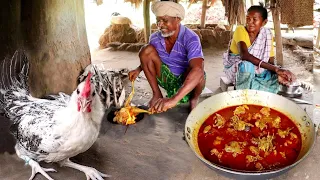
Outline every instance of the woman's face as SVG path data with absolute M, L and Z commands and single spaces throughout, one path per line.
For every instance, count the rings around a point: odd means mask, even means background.
M 263 20 L 262 16 L 261 15 L 258 11 L 256 11 L 252 10 L 254 11 L 250 11 L 247 13 L 246 20 L 246 27 L 249 33 L 250 32 L 259 32 L 261 27 L 265 25 L 267 23 L 267 19 Z

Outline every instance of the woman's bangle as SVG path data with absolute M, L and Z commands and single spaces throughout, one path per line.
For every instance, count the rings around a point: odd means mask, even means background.
M 261 63 L 263 62 L 262 59 L 259 63 L 258 67 L 260 70 Z

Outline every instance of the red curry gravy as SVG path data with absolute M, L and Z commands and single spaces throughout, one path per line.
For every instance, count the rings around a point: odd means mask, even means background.
M 273 109 L 255 105 L 243 105 L 225 108 L 211 115 L 202 125 L 198 134 L 198 145 L 203 157 L 213 163 L 236 170 L 251 171 L 258 171 L 278 169 L 293 164 L 297 158 L 301 149 L 302 142 L 300 133 L 296 125 L 285 115 Z

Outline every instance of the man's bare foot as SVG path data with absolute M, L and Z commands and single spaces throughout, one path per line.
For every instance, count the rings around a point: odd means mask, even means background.
M 192 99 L 191 99 L 189 103 L 190 103 L 190 112 L 197 106 L 199 98 L 194 98 Z
M 153 107 L 158 99 L 160 98 L 164 98 L 163 97 L 162 95 L 158 96 L 153 96 L 151 100 L 149 102 L 149 108 Z

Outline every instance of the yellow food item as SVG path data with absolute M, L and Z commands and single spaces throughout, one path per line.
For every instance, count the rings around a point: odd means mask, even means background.
M 248 109 L 249 111 L 249 107 L 246 105 L 242 105 L 237 107 L 236 108 L 234 111 L 234 115 L 236 115 L 245 114 L 245 110 Z
M 210 151 L 211 155 L 216 155 L 218 158 L 220 162 L 220 160 L 221 156 L 222 158 L 223 152 L 219 152 L 217 149 L 213 149 Z
M 237 135 L 237 131 L 231 128 L 227 128 L 227 133 L 233 136 L 236 136 Z
M 267 117 L 271 114 L 270 113 L 271 109 L 268 107 L 263 107 L 260 111 L 261 114 Z
M 132 90 L 128 98 L 125 103 L 124 107 L 120 109 L 121 110 L 115 112 L 115 116 L 113 120 L 113 121 L 118 123 L 121 124 L 128 125 L 136 123 L 136 121 L 135 120 L 137 115 L 141 113 L 145 113 L 152 114 L 152 112 L 145 110 L 139 108 L 134 106 L 131 106 L 130 103 L 133 97 L 134 93 L 134 82 L 132 82 Z
M 280 152 L 281 155 L 285 160 L 286 158 L 285 152 Z
M 295 134 L 291 132 L 290 133 L 290 140 L 294 140 L 295 139 L 299 137 Z
M 240 131 L 246 130 L 245 129 L 245 127 L 248 126 L 253 127 L 253 125 L 244 121 L 240 120 L 240 118 L 236 115 L 235 115 L 231 117 L 232 126 L 233 126 L 235 130 Z
M 247 155 L 246 157 L 246 161 L 248 165 L 249 164 L 253 162 L 255 162 L 259 160 L 262 160 L 262 157 L 258 156 Z
M 242 153 L 242 149 L 239 142 L 233 141 L 231 141 L 228 146 L 228 144 L 225 145 L 225 151 L 229 153 L 232 153 L 233 157 L 236 157 L 237 155 Z
M 278 134 L 281 138 L 285 138 L 290 132 L 293 128 L 288 128 L 285 130 L 278 129 L 277 135 Z
M 252 118 L 255 119 L 261 119 L 262 117 L 263 116 L 259 113 L 255 113 Z
M 258 162 L 258 163 L 255 164 L 255 167 L 259 170 L 263 170 L 263 168 L 262 164 Z
M 214 145 L 218 145 L 222 143 L 220 142 L 224 139 L 222 137 L 218 136 L 217 136 L 213 143 Z
M 288 145 L 292 144 L 292 142 L 288 140 L 284 143 L 284 146 L 288 146 Z
M 274 155 L 277 155 L 277 150 L 273 150 Z
M 205 127 L 203 131 L 203 133 L 208 133 L 210 131 L 211 127 L 210 125 L 209 125 Z
M 215 125 L 214 123 L 213 127 L 218 127 L 218 129 L 222 128 L 225 124 L 226 122 L 225 118 L 220 115 L 221 114 L 216 113 L 216 116 L 214 116 L 215 118 L 214 117 L 215 121 Z
M 273 127 L 276 128 L 280 128 L 280 125 L 281 119 L 279 116 L 277 117 L 271 122 Z
M 259 150 L 261 150 L 265 152 L 269 152 L 273 150 L 274 147 L 272 142 L 274 138 L 274 136 L 270 136 L 268 133 L 267 137 L 260 138 L 259 136 L 258 141 L 258 146 Z
M 254 146 L 250 146 L 249 149 L 253 154 L 258 155 L 259 153 L 259 148 Z
M 267 122 L 262 119 L 261 120 L 257 120 L 255 123 L 255 126 L 259 128 L 260 130 L 267 129 Z

